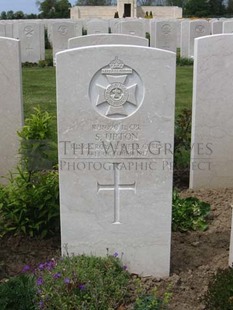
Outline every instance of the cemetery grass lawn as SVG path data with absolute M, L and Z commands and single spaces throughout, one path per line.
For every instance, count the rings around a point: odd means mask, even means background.
M 176 115 L 180 113 L 184 108 L 191 108 L 192 106 L 192 94 L 193 74 L 193 66 L 177 66 L 176 77 Z
M 31 67 L 29 68 L 23 68 L 23 72 L 22 76 L 23 80 L 23 90 L 24 108 L 25 118 L 30 116 L 33 111 L 33 107 L 40 105 L 42 109 L 51 113 L 55 118 L 54 125 L 54 129 L 56 133 L 56 87 L 55 72 L 55 68 L 51 67 L 40 68 L 38 67 Z M 193 66 L 178 66 L 176 76 L 176 114 L 180 113 L 183 108 L 191 108 L 192 102 L 192 90 Z
M 51 67 L 39 68 L 41 67 L 27 67 L 22 69 L 23 90 L 24 112 L 25 118 L 29 117 L 33 112 L 33 107 L 40 106 L 42 110 L 46 110 L 50 113 L 56 118 L 56 85 L 55 72 L 55 68 Z

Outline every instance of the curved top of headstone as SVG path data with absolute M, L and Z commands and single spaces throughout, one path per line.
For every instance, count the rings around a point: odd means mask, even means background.
M 68 41 L 68 48 L 72 48 L 97 45 L 120 44 L 133 45 L 143 46 L 147 46 L 150 44 L 149 43 L 148 39 L 136 36 L 129 35 L 125 34 L 94 34 L 92 35 L 81 36 L 72 38 L 71 37 Z

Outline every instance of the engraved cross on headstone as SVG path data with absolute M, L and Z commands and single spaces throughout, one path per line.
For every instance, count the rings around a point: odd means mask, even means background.
M 131 190 L 135 192 L 136 192 L 136 189 L 135 182 L 131 184 L 120 184 L 120 175 L 118 167 L 119 163 L 113 163 L 114 179 L 114 183 L 112 184 L 99 184 L 97 181 L 97 192 L 104 191 L 110 191 L 108 190 L 114 191 L 114 220 L 113 224 L 120 224 L 120 191 L 123 190 Z

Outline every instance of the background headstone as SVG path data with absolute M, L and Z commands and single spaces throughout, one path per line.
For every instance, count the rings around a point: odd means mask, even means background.
M 18 37 L 20 41 L 21 55 L 21 59 L 22 63 L 29 62 L 33 63 L 37 63 L 45 58 L 45 52 L 44 31 L 44 26 L 36 22 L 20 22 L 17 27 L 18 29 Z
M 87 34 L 93 34 L 104 33 L 108 33 L 109 31 L 109 26 L 108 21 L 99 19 L 95 19 L 88 21 L 86 26 L 87 32 Z
M 233 111 L 232 107 L 233 89 L 232 85 L 233 75 L 233 60 L 232 56 L 233 44 L 233 34 L 223 34 L 221 35 L 214 35 L 203 38 L 196 39 L 195 44 L 193 92 L 192 133 L 192 146 L 190 176 L 190 188 L 211 188 L 232 187 L 233 183 L 233 142 L 232 138 L 233 128 Z
M 177 35 L 177 22 L 175 21 L 157 21 L 153 23 L 152 22 L 151 29 L 150 42 L 150 46 L 171 51 L 176 53 Z
M 194 20 L 196 21 L 191 21 L 189 24 L 189 32 L 190 30 L 189 37 L 189 48 L 188 55 L 189 53 L 189 58 L 193 57 L 194 53 L 194 39 L 198 37 L 206 36 L 210 35 L 210 25 L 208 21 L 204 20 Z
M 75 23 L 73 22 L 69 22 L 65 21 L 67 22 L 55 22 L 51 24 L 52 30 L 52 35 L 51 33 L 52 38 L 53 50 L 53 54 L 54 64 L 56 64 L 56 60 L 55 56 L 57 52 L 62 51 L 68 48 L 68 39 L 74 37 L 75 37 Z
M 94 35 L 87 35 L 79 37 L 69 39 L 68 42 L 68 48 L 73 48 L 86 46 L 99 45 L 116 44 L 135 45 L 144 46 L 148 46 L 149 42 L 148 39 L 140 37 L 121 34 L 96 34 Z
M 16 167 L 18 163 L 18 159 L 19 139 L 17 133 L 21 129 L 23 122 L 22 92 L 21 77 L 21 66 L 19 40 L 4 38 L 0 38 L 0 91 L 1 95 L 0 102 L 0 176 L 5 176 L 10 171 L 12 172 Z M 7 181 L 1 178 L 0 179 L 1 184 Z
M 121 21 L 117 24 L 117 32 L 119 33 L 131 35 L 139 36 L 144 38 L 146 34 L 145 27 L 143 20 L 130 20 L 131 19 L 127 20 Z

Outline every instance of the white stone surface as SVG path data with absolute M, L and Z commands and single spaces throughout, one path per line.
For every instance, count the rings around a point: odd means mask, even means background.
M 16 132 L 21 129 L 23 121 L 22 95 L 21 76 L 21 67 L 20 54 L 19 41 L 14 39 L 4 38 L 0 38 L 0 90 L 1 96 L 0 100 L 0 183 L 6 183 L 6 180 L 2 179 L 1 177 L 7 175 L 9 171 L 13 172 L 18 164 L 18 156 L 19 140 Z
M 79 254 L 84 253 L 105 256 L 107 247 L 110 253 L 123 253 L 123 263 L 128 266 L 129 271 L 144 275 L 152 275 L 160 277 L 168 276 L 170 267 L 171 210 L 172 194 L 172 153 L 174 134 L 175 76 L 176 58 L 174 53 L 146 47 L 119 45 L 104 45 L 66 50 L 57 54 L 57 90 L 60 186 L 61 226 L 62 249 L 65 255 L 64 245 L 68 246 L 69 253 Z
M 69 39 L 68 42 L 68 48 L 72 48 L 88 46 L 97 45 L 116 44 L 135 45 L 144 46 L 148 46 L 149 42 L 148 39 L 140 37 L 121 34 L 97 34 L 93 35 L 87 35 Z
M 54 22 L 51 24 L 51 28 L 52 30 L 51 34 L 53 45 L 53 54 L 54 64 L 56 64 L 56 59 L 55 57 L 56 53 L 64 50 L 68 48 L 68 39 L 75 37 L 75 24 L 74 22 L 70 22 L 67 21 L 63 22 Z
M 208 21 L 204 20 L 196 20 L 194 21 L 190 21 L 189 28 L 190 33 L 189 36 L 189 46 L 188 57 L 191 58 L 193 57 L 194 53 L 194 39 L 199 37 L 206 36 L 210 35 L 210 25 Z
M 18 37 L 20 41 L 21 55 L 21 59 L 22 63 L 26 62 L 37 63 L 40 61 L 38 60 L 43 60 L 45 56 L 45 52 L 44 31 L 44 26 L 37 22 L 19 22 L 17 26 L 18 36 Z
M 75 22 L 75 34 L 76 38 L 78 36 L 82 36 L 83 28 L 83 22 L 82 20 L 78 20 L 76 21 Z
M 233 142 L 232 138 L 233 128 L 233 111 L 232 107 L 233 89 L 232 85 L 233 75 L 233 60 L 232 56 L 233 44 L 233 34 L 211 35 L 204 38 L 195 39 L 194 71 L 193 94 L 192 141 L 192 145 L 190 177 L 190 188 L 210 188 L 233 187 Z
M 219 34 L 223 33 L 223 21 L 213 21 L 211 24 L 211 33 L 214 34 Z
M 120 18 L 113 18 L 115 19 L 110 19 L 109 22 L 109 26 L 112 34 L 113 33 L 118 33 L 117 24 L 121 21 L 123 20 Z
M 126 34 L 131 35 L 139 36 L 141 37 L 145 37 L 146 33 L 145 32 L 145 25 L 143 21 L 138 19 L 129 19 L 119 22 L 117 25 L 118 33 Z
M 86 26 L 87 32 L 87 34 L 93 34 L 104 33 L 108 33 L 109 31 L 109 26 L 107 21 L 105 20 L 98 19 L 94 19 L 89 21 L 88 21 Z
M 227 20 L 229 21 L 224 21 L 223 24 L 223 33 L 233 33 L 233 20 Z
M 184 58 L 188 58 L 189 56 L 189 34 L 190 36 L 189 29 L 189 25 L 190 21 L 186 20 L 181 23 L 181 35 L 180 52 L 180 56 Z
M 150 42 L 150 46 L 171 51 L 176 53 L 177 35 L 177 22 L 175 21 L 157 21 L 153 23 L 152 22 L 151 29 Z
M 5 23 L 1 22 L 0 25 L 0 37 L 6 37 L 6 27 Z

